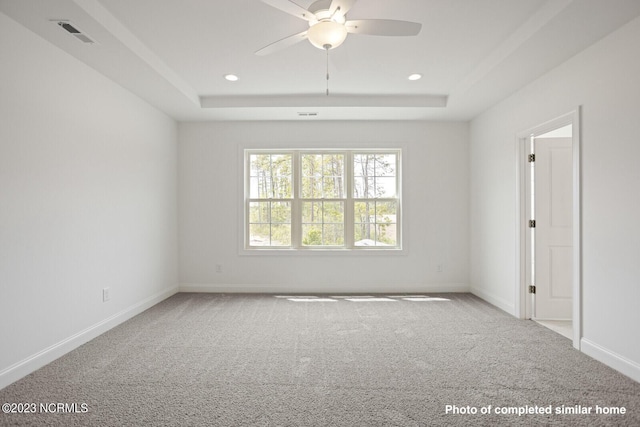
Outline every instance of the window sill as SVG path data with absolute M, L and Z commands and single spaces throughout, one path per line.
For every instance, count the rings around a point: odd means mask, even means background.
M 368 247 L 360 249 L 351 249 L 345 248 L 341 249 L 333 248 L 310 248 L 306 249 L 280 248 L 266 248 L 262 249 L 258 248 L 242 249 L 239 251 L 239 255 L 244 256 L 338 256 L 402 256 L 407 254 L 406 248 L 381 249 Z

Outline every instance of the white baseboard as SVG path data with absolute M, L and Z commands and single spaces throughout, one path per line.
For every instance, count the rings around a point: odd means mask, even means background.
M 341 284 L 340 286 L 330 285 L 274 285 L 246 284 L 242 285 L 238 284 L 195 284 L 185 283 L 180 285 L 179 291 L 187 293 L 265 293 L 269 294 L 276 293 L 293 293 L 298 294 L 321 293 L 426 293 L 469 292 L 469 288 L 467 284 L 437 284 L 423 285 L 417 284 L 365 285 L 347 285 Z
M 480 298 L 502 310 L 515 317 L 515 308 L 514 303 L 495 296 L 491 294 L 477 288 L 472 287 L 470 290 L 471 293 Z
M 178 292 L 178 287 L 171 287 L 152 296 L 117 313 L 59 342 L 44 349 L 39 352 L 0 371 L 0 389 L 5 387 L 42 367 L 120 324 L 139 314 Z
M 582 337 L 581 344 L 581 350 L 589 356 L 603 363 L 629 377 L 636 381 L 640 382 L 640 364 L 630 360 L 595 343 Z

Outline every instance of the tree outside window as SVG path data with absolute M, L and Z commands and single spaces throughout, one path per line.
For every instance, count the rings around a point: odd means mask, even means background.
M 334 249 L 362 249 L 370 247 L 381 249 L 398 249 L 400 245 L 400 213 L 399 174 L 400 150 L 359 151 L 355 150 L 246 150 L 247 180 L 246 186 L 247 248 Z

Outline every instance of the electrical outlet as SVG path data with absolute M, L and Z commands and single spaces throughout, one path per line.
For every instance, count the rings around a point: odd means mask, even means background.
M 103 302 L 106 302 L 110 300 L 110 288 L 106 287 L 108 288 L 103 288 L 102 293 L 103 298 Z
M 220 264 L 216 264 L 215 269 L 216 273 L 222 273 L 222 266 Z
M 437 267 L 437 272 L 443 272 L 443 264 L 438 264 Z

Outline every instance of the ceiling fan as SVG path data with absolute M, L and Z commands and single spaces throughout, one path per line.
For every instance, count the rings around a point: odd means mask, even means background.
M 270 44 L 255 52 L 256 55 L 266 55 L 293 45 L 307 39 L 316 47 L 327 51 L 341 45 L 349 34 L 360 34 L 386 36 L 415 36 L 420 32 L 422 24 L 413 22 L 383 19 L 347 20 L 345 16 L 357 0 L 318 0 L 311 4 L 307 10 L 290 0 L 261 0 L 265 3 L 284 12 L 305 20 L 309 22 L 309 29 L 300 33 L 289 36 Z

